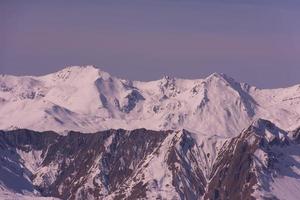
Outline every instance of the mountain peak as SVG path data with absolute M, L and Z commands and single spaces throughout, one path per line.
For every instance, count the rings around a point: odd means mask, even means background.
M 205 80 L 210 81 L 223 81 L 227 82 L 231 84 L 236 84 L 237 82 L 231 77 L 223 73 L 219 73 L 215 72 L 213 73 L 207 77 L 206 76 Z
M 259 118 L 259 119 L 254 120 L 248 130 L 252 131 L 252 132 L 265 138 L 269 143 L 273 143 L 279 141 L 286 141 L 288 137 L 286 132 L 278 127 L 274 124 L 271 121 Z
M 61 70 L 57 72 L 77 72 L 75 73 L 84 72 L 96 72 L 96 73 L 101 71 L 100 69 L 93 65 L 86 65 L 82 66 L 67 66 Z
M 61 80 L 65 80 L 76 79 L 78 78 L 83 79 L 94 80 L 100 77 L 105 78 L 110 77 L 110 74 L 101 70 L 94 65 L 86 65 L 82 66 L 68 66 L 61 70 L 51 75 Z
M 227 75 L 223 73 L 213 72 L 214 73 L 210 74 L 207 78 L 211 77 L 212 79 L 212 77 L 217 78 L 222 78 Z

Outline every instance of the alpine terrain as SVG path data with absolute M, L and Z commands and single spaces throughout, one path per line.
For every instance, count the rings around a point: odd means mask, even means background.
M 300 85 L 276 89 L 262 89 L 238 82 L 224 74 L 215 73 L 203 79 L 189 80 L 170 77 L 166 76 L 159 80 L 147 82 L 125 80 L 113 76 L 93 66 L 73 66 L 54 73 L 42 76 L 22 76 L 0 75 L 0 199 L 76 199 L 80 200 L 107 199 L 179 199 L 196 200 L 200 199 L 229 200 L 275 199 L 298 200 L 300 196 Z

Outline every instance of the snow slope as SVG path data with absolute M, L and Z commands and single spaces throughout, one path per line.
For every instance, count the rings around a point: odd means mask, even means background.
M 286 130 L 292 130 L 300 125 L 300 85 L 287 88 L 273 89 L 269 90 L 256 88 L 243 83 L 239 83 L 226 75 L 215 73 L 203 79 L 190 80 L 166 77 L 159 80 L 147 82 L 123 80 L 112 76 L 93 66 L 72 66 L 52 74 L 37 77 L 31 76 L 20 77 L 7 75 L 0 75 L 0 129 L 28 128 L 39 131 L 52 130 L 62 133 L 69 130 L 74 130 L 84 132 L 92 132 L 114 128 L 122 128 L 130 130 L 138 128 L 145 128 L 155 130 L 178 129 L 186 129 L 197 133 L 227 137 L 235 136 L 257 118 L 264 118 L 270 120 Z

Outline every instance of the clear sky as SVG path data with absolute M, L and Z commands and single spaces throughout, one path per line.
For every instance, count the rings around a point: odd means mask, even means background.
M 26 1 L 2 0 L 0 4 L 0 73 L 23 75 L 38 75 L 56 71 L 66 66 L 93 64 L 118 77 L 136 80 L 147 80 L 158 79 L 165 75 L 186 78 L 200 78 L 214 72 L 223 72 L 239 81 L 266 88 L 282 87 L 300 83 L 300 0 L 294 0 L 159 0 L 143 0 L 55 1 Z

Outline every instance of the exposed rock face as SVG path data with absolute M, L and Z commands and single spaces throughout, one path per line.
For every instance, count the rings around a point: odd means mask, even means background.
M 257 183 L 255 174 L 251 170 L 252 156 L 256 148 L 257 147 L 248 145 L 247 141 L 236 138 L 236 139 L 229 141 L 222 149 L 219 153 L 219 155 L 213 167 L 213 170 L 210 178 L 210 182 L 208 186 L 207 192 L 204 199 L 255 199 L 250 197 L 253 192 L 252 186 Z
M 284 174 L 280 169 L 284 164 L 287 169 L 294 166 L 280 161 L 282 157 L 291 156 L 286 152 L 288 148 L 294 148 L 299 149 L 298 145 L 290 141 L 286 132 L 280 129 L 270 122 L 270 121 L 259 119 L 252 124 L 249 128 L 242 132 L 239 136 L 225 142 L 221 150 L 219 151 L 218 156 L 214 164 L 207 190 L 204 196 L 204 199 L 278 199 L 274 194 L 265 192 L 271 190 L 271 182 L 274 182 L 275 177 Z M 294 179 L 299 175 L 295 174 Z
M 295 184 L 285 189 L 292 191 L 300 185 L 300 161 L 297 131 L 293 133 L 293 138 L 289 138 L 288 133 L 280 129 L 270 122 L 265 120 L 257 120 L 248 128 L 235 138 L 224 139 L 209 137 L 200 139 L 195 135 L 185 130 L 179 131 L 152 131 L 144 129 L 138 129 L 131 131 L 120 129 L 87 134 L 72 132 L 65 136 L 52 132 L 36 132 L 28 130 L 17 130 L 5 132 L 0 132 L 0 188 L 20 193 L 24 191 L 33 193 L 37 196 L 54 197 L 62 199 L 282 199 L 282 194 L 275 188 L 284 187 L 278 178 L 286 178 Z M 290 199 L 296 199 L 294 195 Z
M 181 132 L 165 131 L 161 132 L 139 129 L 132 131 L 119 130 L 112 130 L 91 134 L 84 134 L 71 132 L 65 137 L 52 132 L 46 132 L 40 133 L 27 130 L 18 130 L 0 133 L 0 142 L 2 166 L 6 165 L 10 168 L 17 169 L 8 161 L 11 157 L 15 157 L 14 164 L 18 166 L 19 179 L 26 179 L 31 191 L 38 190 L 42 196 L 52 196 L 64 199 L 101 199 L 110 197 L 116 199 L 130 199 L 145 198 L 149 195 L 154 195 L 158 198 L 165 196 L 165 192 L 180 198 L 196 198 L 203 195 L 206 181 L 202 172 L 198 167 L 196 157 L 192 152 L 196 147 L 195 141 L 190 137 L 188 132 Z M 8 186 L 4 181 L 4 186 L 14 188 L 13 184 Z M 21 185 L 19 191 L 28 189 Z M 33 162 L 35 167 L 30 166 Z

